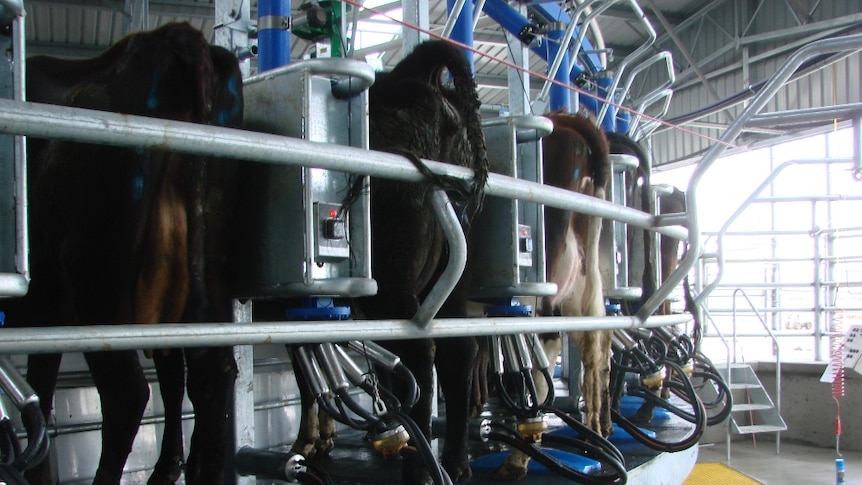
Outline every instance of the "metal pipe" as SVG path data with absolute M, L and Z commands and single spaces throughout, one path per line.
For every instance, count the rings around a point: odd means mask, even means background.
M 749 123 L 746 124 L 747 127 L 762 127 L 767 128 L 779 125 L 783 126 L 787 125 L 831 121 L 838 119 L 851 119 L 858 120 L 859 113 L 862 113 L 862 103 L 851 103 L 843 105 L 822 107 L 806 108 L 794 110 L 788 110 L 772 113 L 766 113 L 753 116 Z
M 33 403 L 38 403 L 39 399 L 35 392 L 24 377 L 19 373 L 7 355 L 0 355 L 0 386 L 7 396 L 9 397 L 19 410 L 23 410 L 26 405 Z
M 653 313 L 672 290 L 679 285 L 683 278 L 693 266 L 699 256 L 701 245 L 697 215 L 697 198 L 696 189 L 704 175 L 712 165 L 724 152 L 729 144 L 740 134 L 748 120 L 761 110 L 804 61 L 817 54 L 852 50 L 862 48 L 862 35 L 856 34 L 813 42 L 799 49 L 785 61 L 739 116 L 731 123 L 718 142 L 712 145 L 698 164 L 690 179 L 686 193 L 689 194 L 688 204 L 689 222 L 689 248 L 677 267 L 660 287 L 642 306 L 637 315 L 643 319 Z
M 436 188 L 431 195 L 431 203 L 448 243 L 448 263 L 412 319 L 418 325 L 422 328 L 427 328 L 460 280 L 466 267 L 467 257 L 467 242 L 459 220 L 445 191 Z
M 290 64 L 290 27 L 291 5 L 289 0 L 260 0 L 258 4 L 258 47 L 259 51 L 258 64 L 258 70 L 262 72 Z
M 38 137 L 123 146 L 132 146 L 287 165 L 302 165 L 346 172 L 359 173 L 411 182 L 423 182 L 425 176 L 402 156 L 350 147 L 316 143 L 300 139 L 250 131 L 74 108 L 36 103 L 29 103 L 0 99 L 0 132 L 10 134 L 24 134 Z M 655 216 L 567 190 L 491 173 L 485 191 L 487 195 L 524 200 L 623 222 L 640 228 L 653 229 Z M 430 170 L 439 175 L 467 181 L 472 180 L 473 172 L 467 168 L 430 160 L 423 160 Z M 683 240 L 689 239 L 688 230 L 680 227 L 654 228 L 659 233 Z
M 29 209 L 28 180 L 28 170 L 26 148 L 26 137 L 17 135 L 14 140 L 16 183 L 15 191 L 16 229 L 16 269 L 23 278 L 23 287 L 21 281 L 13 282 L 3 281 L 3 290 L 10 289 L 5 283 L 12 283 L 19 289 L 13 296 L 23 296 L 28 290 L 30 277 L 29 256 L 29 223 L 28 213 Z M 25 21 L 23 17 L 19 16 L 13 22 L 13 86 L 13 94 L 15 101 L 26 102 L 26 62 Z M 12 295 L 3 291 L 0 294 Z
M 639 58 L 646 53 L 655 41 L 657 36 L 654 29 L 641 8 L 635 0 L 628 0 L 628 2 L 634 12 L 637 19 L 640 20 L 646 31 L 648 36 L 647 40 L 634 51 L 623 59 L 615 68 L 616 72 L 611 87 L 608 91 L 608 97 L 607 102 L 603 104 L 600 111 L 597 116 L 597 123 L 601 124 L 604 118 L 609 112 L 613 98 L 625 68 L 632 62 Z M 615 116 L 615 109 L 610 112 Z
M 271 79 L 279 77 L 289 73 L 304 72 L 314 75 L 346 77 L 348 79 L 334 81 L 332 90 L 334 95 L 339 98 L 353 95 L 366 90 L 375 82 L 375 73 L 373 68 L 365 62 L 351 59 L 331 58 L 327 59 L 311 59 L 296 63 L 276 67 L 243 80 L 245 84 L 252 84 L 260 82 L 265 82 Z
M 449 8 L 448 17 L 443 29 L 442 36 L 447 38 L 451 35 L 465 5 L 466 0 L 455 0 Z
M 363 339 L 372 340 L 397 340 L 427 338 L 433 335 L 428 330 L 420 329 L 410 320 L 356 321 L 329 321 L 245 323 L 208 323 L 147 325 L 133 324 L 23 328 L 3 328 L 0 354 L 17 354 L 139 349 L 144 348 L 172 348 L 212 346 L 250 345 L 322 342 L 334 342 Z M 526 328 L 538 333 L 565 331 L 609 330 L 617 328 L 653 327 L 688 323 L 692 318 L 690 314 L 651 316 L 646 323 L 634 317 L 509 317 L 451 318 L 434 320 L 433 337 L 440 338 L 485 335 L 502 335 L 520 333 Z
M 354 351 L 369 359 L 378 365 L 383 367 L 390 373 L 394 371 L 396 367 L 401 363 L 400 357 L 381 346 L 370 340 L 359 341 L 354 339 L 347 343 L 349 348 Z
M 658 120 L 666 115 L 674 93 L 673 89 L 665 89 L 654 94 L 649 95 L 641 99 L 636 108 L 636 113 L 630 122 L 632 137 L 636 142 L 645 138 L 658 128 L 661 124 Z M 658 113 L 652 116 L 652 119 L 641 124 L 641 126 L 637 126 L 647 107 L 659 101 L 663 100 L 662 106 Z
M 575 24 L 570 24 L 568 28 L 564 31 L 561 23 L 555 22 L 549 25 L 546 36 L 547 40 L 545 48 L 548 52 L 547 58 L 554 57 L 553 63 L 549 66 L 546 74 L 547 79 L 536 101 L 542 102 L 548 98 L 547 112 L 571 112 L 571 93 L 569 89 L 569 73 L 558 69 L 564 61 L 567 65 L 569 58 L 568 47 Z
M 853 127 L 853 176 L 856 181 L 862 180 L 862 117 L 856 115 L 853 119 L 852 125 Z
M 474 46 L 473 25 L 473 5 L 472 1 L 466 0 L 447 0 L 447 8 L 450 12 L 446 27 L 449 27 L 449 22 L 452 23 L 449 33 L 444 35 L 470 48 Z M 472 49 L 463 49 L 464 54 L 469 64 L 471 72 L 475 72 L 474 57 Z

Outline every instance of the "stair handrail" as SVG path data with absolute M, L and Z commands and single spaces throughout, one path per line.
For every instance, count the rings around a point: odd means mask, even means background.
M 780 346 L 777 338 L 751 300 L 742 288 L 736 288 L 733 293 L 733 300 L 732 309 L 733 313 L 732 322 L 733 336 L 732 334 L 733 348 L 733 360 L 736 364 L 737 330 L 736 307 L 737 295 L 742 294 L 748 304 L 749 307 L 755 314 L 772 341 L 776 359 L 776 376 L 775 407 L 780 415 L 781 409 L 781 371 Z M 776 454 L 779 454 L 780 444 L 780 432 L 776 432 Z

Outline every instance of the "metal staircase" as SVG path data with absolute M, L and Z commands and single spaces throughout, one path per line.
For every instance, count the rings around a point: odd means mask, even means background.
M 731 363 L 729 367 L 719 368 L 720 373 L 728 384 L 733 394 L 733 404 L 729 424 L 731 432 L 738 434 L 750 434 L 766 432 L 780 432 L 788 429 L 779 411 L 775 405 L 751 366 L 747 364 Z

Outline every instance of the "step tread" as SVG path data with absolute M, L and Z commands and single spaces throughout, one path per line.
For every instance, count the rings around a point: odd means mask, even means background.
M 788 428 L 786 426 L 768 425 L 745 425 L 741 426 L 737 425 L 736 428 L 738 434 L 749 434 L 767 432 L 771 432 L 784 431 Z
M 774 405 L 766 403 L 740 403 L 738 404 L 733 404 L 732 409 L 733 412 L 743 411 L 764 410 L 774 409 Z

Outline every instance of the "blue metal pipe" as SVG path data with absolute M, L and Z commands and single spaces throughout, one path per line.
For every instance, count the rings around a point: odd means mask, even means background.
M 502 27 L 513 35 L 517 36 L 520 41 L 529 46 L 533 46 L 536 40 L 536 36 L 538 32 L 538 26 L 522 15 L 502 0 L 486 0 L 482 10 Z
M 561 111 L 566 112 L 571 112 L 571 92 L 568 88 L 570 80 L 570 73 L 561 67 L 554 75 L 554 80 L 565 84 L 565 87 L 555 83 L 550 86 L 550 94 L 548 110 L 551 112 Z M 565 29 L 561 23 L 554 23 L 549 26 L 549 30 L 547 34 L 548 41 L 545 47 L 546 59 L 555 59 L 560 49 L 567 49 L 567 46 L 560 45 L 560 40 L 565 36 Z M 568 66 L 569 62 L 568 54 L 564 54 L 562 61 L 561 66 Z
M 470 47 L 474 46 L 473 31 L 473 5 L 472 1 L 466 1 L 463 6 L 450 36 L 450 38 L 463 44 Z M 465 54 L 471 68 L 471 72 L 475 72 L 473 51 L 465 49 Z M 457 0 L 447 0 L 447 11 L 451 12 Z
M 532 10 L 549 22 L 560 22 L 567 24 L 571 21 L 571 17 L 562 9 L 558 3 L 550 2 L 545 2 L 541 3 L 534 3 L 529 6 Z M 591 52 L 595 49 L 587 38 L 583 38 L 581 51 L 590 53 L 582 57 L 586 63 L 586 68 L 593 74 L 600 72 L 606 66 L 602 66 L 599 55 Z
M 262 72 L 286 65 L 290 63 L 290 0 L 259 0 L 258 5 L 258 71 Z

